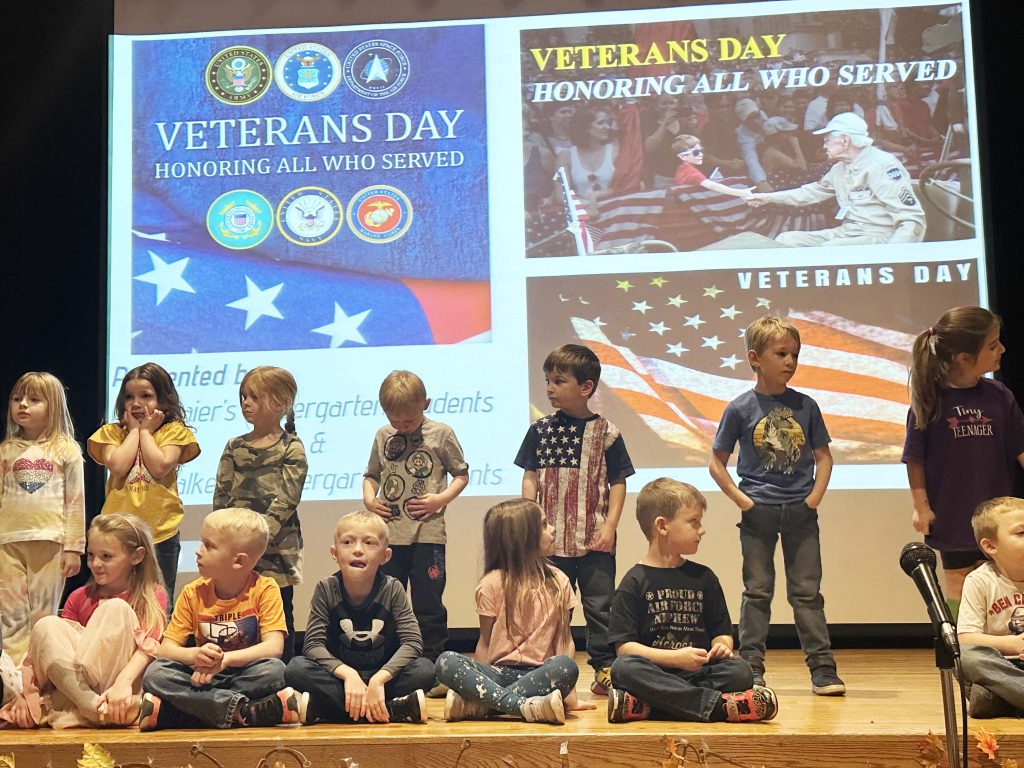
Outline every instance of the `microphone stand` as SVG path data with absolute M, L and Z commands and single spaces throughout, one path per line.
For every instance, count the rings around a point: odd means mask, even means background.
M 936 665 L 939 671 L 944 714 L 948 762 L 949 768 L 967 768 L 967 756 L 965 750 L 962 764 L 959 744 L 956 705 L 956 697 L 953 688 L 953 672 L 955 661 L 949 649 L 940 637 L 935 637 L 934 642 Z

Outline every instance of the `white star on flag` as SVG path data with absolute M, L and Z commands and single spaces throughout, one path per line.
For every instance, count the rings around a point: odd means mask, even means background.
M 717 335 L 710 337 L 703 337 L 703 342 L 702 347 L 708 347 L 716 350 L 721 345 L 725 343 L 725 342 L 719 339 Z
M 763 307 L 766 308 L 770 308 L 771 304 L 771 300 L 763 297 L 758 297 L 757 302 L 755 308 Z
M 727 317 L 734 320 L 738 314 L 742 314 L 742 311 L 736 309 L 735 305 L 725 308 L 720 309 L 721 313 L 720 317 L 724 318 Z
M 633 302 L 633 310 L 636 311 L 641 312 L 641 314 L 645 314 L 645 313 L 653 308 L 644 301 L 639 302 Z
M 656 323 L 649 323 L 651 332 L 657 333 L 660 335 L 664 335 L 665 332 L 672 329 L 668 327 L 662 322 Z
M 685 352 L 691 351 L 686 348 L 680 343 L 674 344 L 667 344 L 667 353 L 677 355 L 675 356 L 680 357 Z
M 283 287 L 283 282 L 262 291 L 249 277 L 245 276 L 247 296 L 227 304 L 227 307 L 246 311 L 245 330 L 249 329 L 260 317 L 267 316 L 279 319 L 285 319 L 273 303 Z
M 349 341 L 366 345 L 366 341 L 358 329 L 361 324 L 369 314 L 371 310 L 366 310 L 360 313 L 350 316 L 335 302 L 334 307 L 334 319 L 332 323 L 311 330 L 313 332 L 331 337 L 330 348 L 340 347 L 344 342 Z
M 736 370 L 737 365 L 742 361 L 733 354 L 728 357 L 724 357 L 720 358 L 722 362 L 720 367 L 729 367 L 733 370 Z
M 600 316 L 596 317 L 592 321 L 595 325 L 599 327 L 607 325 L 608 324 L 601 320 Z
M 169 264 L 165 262 L 152 251 L 147 250 L 152 262 L 153 270 L 134 277 L 135 280 L 152 284 L 156 286 L 156 304 L 158 305 L 168 296 L 171 291 L 176 290 L 194 294 L 195 290 L 183 277 L 183 273 L 189 262 L 188 256 Z
M 683 326 L 689 326 L 699 330 L 700 325 L 707 323 L 700 318 L 699 314 L 692 316 L 685 316 L 686 320 Z
M 717 298 L 718 294 L 725 292 L 714 285 L 710 287 L 703 289 L 703 296 L 706 297 Z
M 680 295 L 679 295 L 669 298 L 667 303 L 677 308 L 681 307 L 681 305 L 688 302 Z

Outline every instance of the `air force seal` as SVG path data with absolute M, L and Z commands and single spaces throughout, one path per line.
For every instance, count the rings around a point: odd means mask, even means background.
M 278 58 L 274 70 L 275 81 L 282 92 L 293 100 L 308 102 L 321 100 L 329 96 L 341 82 L 342 70 L 338 57 L 327 47 L 313 42 L 294 46 L 288 49 Z
M 205 78 L 207 87 L 213 96 L 223 103 L 232 104 L 245 104 L 257 101 L 267 90 L 271 82 L 269 59 L 261 52 L 249 46 L 233 46 L 220 51 L 211 59 L 206 68 Z
M 410 76 L 410 66 L 408 56 L 399 46 L 384 40 L 371 40 L 362 43 L 351 50 L 345 59 L 343 66 L 344 79 L 349 88 L 358 95 L 371 99 L 383 99 L 394 95 L 404 86 Z
M 248 190 L 235 190 L 226 193 L 217 198 L 209 208 L 206 219 L 207 228 L 212 238 L 219 244 L 227 248 L 238 250 L 254 247 L 266 239 L 272 228 L 272 209 L 268 201 L 258 193 Z
M 364 188 L 355 194 L 348 204 L 347 214 L 349 225 L 355 234 L 363 240 L 373 243 L 385 243 L 398 239 L 405 234 L 412 222 L 413 214 L 411 203 L 406 195 L 394 187 L 383 185 L 377 185 Z
M 284 197 L 278 206 L 276 214 L 277 225 L 284 237 L 294 244 L 305 246 L 314 246 L 327 242 L 337 234 L 343 221 L 340 202 L 336 196 L 322 187 L 308 186 L 295 189 Z

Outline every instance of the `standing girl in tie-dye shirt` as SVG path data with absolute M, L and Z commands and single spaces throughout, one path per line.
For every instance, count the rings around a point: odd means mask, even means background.
M 80 569 L 85 537 L 84 520 L 83 460 L 60 381 L 47 372 L 27 372 L 17 380 L 9 396 L 5 438 L 0 445 L 0 619 L 2 623 L 4 651 L 19 668 L 26 653 L 33 624 L 43 617 L 56 614 L 66 578 L 76 575 Z

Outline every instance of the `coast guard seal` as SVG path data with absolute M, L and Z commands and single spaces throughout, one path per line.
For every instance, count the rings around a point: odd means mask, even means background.
M 227 248 L 237 250 L 251 248 L 262 242 L 270 234 L 272 227 L 272 209 L 269 202 L 261 195 L 253 191 L 241 189 L 222 194 L 211 204 L 206 217 L 207 228 L 214 241 Z

